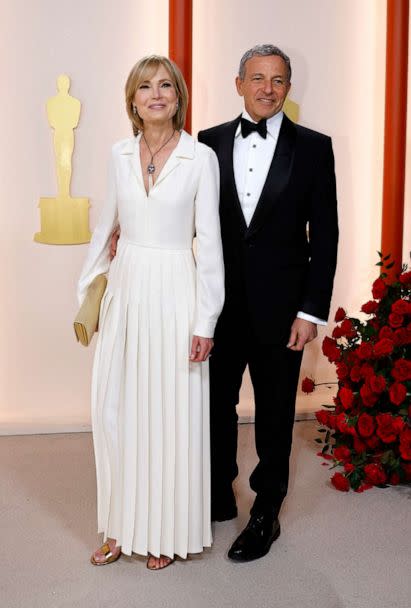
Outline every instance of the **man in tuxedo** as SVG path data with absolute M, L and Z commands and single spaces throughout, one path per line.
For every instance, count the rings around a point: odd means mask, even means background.
M 215 344 L 210 361 L 211 402 L 212 502 L 212 518 L 216 521 L 228 520 L 238 515 L 232 483 L 237 475 L 237 418 L 236 410 L 243 373 L 248 363 L 255 399 L 255 441 L 259 461 L 250 478 L 250 484 L 256 495 L 248 524 L 230 548 L 228 556 L 235 561 L 248 561 L 264 556 L 280 533 L 279 512 L 287 492 L 290 455 L 298 379 L 304 345 L 317 337 L 317 324 L 325 324 L 328 316 L 336 263 L 338 234 L 336 192 L 332 145 L 329 137 L 294 124 L 281 111 L 290 87 L 291 75 L 290 59 L 279 49 L 271 45 L 259 45 L 246 52 L 241 61 L 236 83 L 238 94 L 244 98 L 244 111 L 235 120 L 200 132 L 198 138 L 213 149 L 218 156 L 221 176 L 220 215 L 226 277 L 226 299 L 215 333 Z

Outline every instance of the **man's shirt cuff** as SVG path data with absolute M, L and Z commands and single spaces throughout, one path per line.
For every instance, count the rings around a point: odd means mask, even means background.
M 305 313 L 301 311 L 300 310 L 297 314 L 297 318 L 298 318 L 309 321 L 318 325 L 322 325 L 323 326 L 327 325 L 326 321 Z

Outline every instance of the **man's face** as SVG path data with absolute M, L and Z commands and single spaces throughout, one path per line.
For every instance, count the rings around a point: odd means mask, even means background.
M 270 118 L 281 110 L 291 85 L 288 81 L 286 64 L 280 56 L 254 56 L 246 62 L 244 80 L 236 77 L 236 84 L 239 95 L 244 97 L 245 108 L 253 120 L 257 122 L 262 119 Z

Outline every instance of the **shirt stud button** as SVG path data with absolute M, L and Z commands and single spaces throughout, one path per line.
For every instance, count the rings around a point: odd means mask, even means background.
M 250 193 L 247 193 L 247 196 L 250 196 Z
M 256 144 L 252 144 L 254 145 L 251 147 L 256 148 Z
M 249 171 L 252 172 L 253 170 L 253 168 L 249 168 Z

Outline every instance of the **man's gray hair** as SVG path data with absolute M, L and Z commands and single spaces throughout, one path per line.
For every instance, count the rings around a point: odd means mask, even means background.
M 253 47 L 244 53 L 241 59 L 239 69 L 239 78 L 244 81 L 245 73 L 245 65 L 248 60 L 255 56 L 278 56 L 283 59 L 286 65 L 287 71 L 287 79 L 290 83 L 292 73 L 290 59 L 282 50 L 275 46 L 270 44 L 261 44 Z

